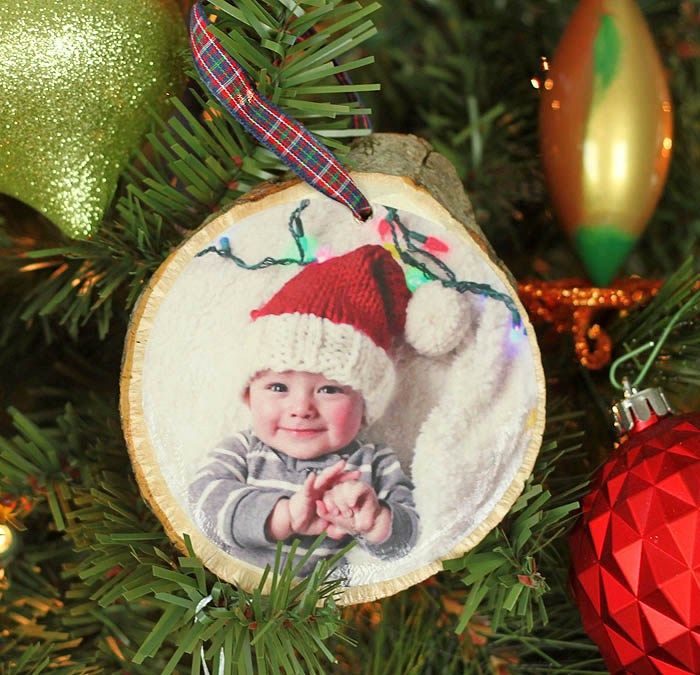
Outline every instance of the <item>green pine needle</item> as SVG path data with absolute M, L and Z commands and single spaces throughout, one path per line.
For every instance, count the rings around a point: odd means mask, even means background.
M 75 337 L 89 321 L 95 321 L 103 338 L 107 333 L 115 311 L 130 311 L 145 283 L 175 245 L 212 213 L 225 208 L 260 181 L 281 176 L 288 169 L 243 130 L 200 85 L 190 93 L 199 110 L 195 112 L 181 100 L 173 99 L 174 116 L 167 120 L 154 119 L 155 131 L 148 136 L 150 153 L 137 152 L 134 162 L 125 170 L 122 190 L 100 231 L 89 241 L 74 241 L 58 248 L 20 252 L 21 256 L 50 266 L 34 273 L 37 281 L 22 300 L 20 319 L 26 323 L 48 317 Z M 266 3 L 255 0 L 239 0 L 237 4 L 213 1 L 206 10 L 220 14 L 215 30 L 226 50 L 246 67 L 258 90 L 317 132 L 334 151 L 342 155 L 347 151 L 347 140 L 366 134 L 368 130 L 351 128 L 352 115 L 372 113 L 370 109 L 347 101 L 348 94 L 378 90 L 377 84 L 338 85 L 332 76 L 369 65 L 372 58 L 351 59 L 347 65 L 331 61 L 357 49 L 377 32 L 367 17 L 380 7 L 376 2 L 364 7 L 358 3 L 335 0 L 294 3 Z M 298 40 L 321 19 L 324 26 L 307 39 Z M 308 7 L 311 17 L 302 12 Z

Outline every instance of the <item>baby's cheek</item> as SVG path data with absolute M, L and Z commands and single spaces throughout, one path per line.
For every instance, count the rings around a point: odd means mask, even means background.
M 363 411 L 363 406 L 349 401 L 338 406 L 334 413 L 336 416 L 336 421 L 344 425 L 352 425 L 359 424 L 361 422 Z
M 340 424 L 345 423 L 349 416 L 351 411 L 350 407 L 344 406 L 335 406 L 331 411 L 331 416 L 333 421 Z
M 359 424 L 362 420 L 362 416 L 358 417 L 352 406 L 346 406 L 339 406 L 332 411 L 331 420 L 337 429 L 345 433 L 354 435 L 359 428 Z

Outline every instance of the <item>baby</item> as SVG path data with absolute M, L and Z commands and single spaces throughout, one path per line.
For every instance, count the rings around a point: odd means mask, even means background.
M 273 563 L 277 542 L 301 541 L 296 553 L 299 559 L 319 533 L 326 532 L 327 539 L 304 564 L 301 574 L 309 573 L 320 558 L 331 556 L 354 538 L 362 549 L 384 561 L 404 556 L 416 543 L 419 521 L 412 495 L 413 487 L 391 448 L 357 439 L 363 422 L 371 423 L 382 414 L 393 392 L 395 370 L 388 352 L 394 337 L 402 333 L 409 294 L 401 268 L 380 246 L 364 246 L 345 255 L 305 267 L 262 307 L 250 313 L 253 321 L 241 348 L 238 385 L 252 418 L 252 429 L 229 438 L 212 451 L 190 487 L 190 501 L 197 521 L 207 535 L 235 557 L 260 567 Z

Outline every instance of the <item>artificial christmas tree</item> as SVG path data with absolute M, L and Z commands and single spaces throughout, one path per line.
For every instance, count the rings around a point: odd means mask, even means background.
M 674 106 L 674 154 L 667 187 L 646 230 L 619 273 L 641 276 L 643 290 L 624 280 L 601 292 L 586 290 L 580 262 L 550 213 L 538 157 L 537 116 L 541 59 L 550 59 L 575 6 L 570 1 L 446 2 L 386 2 L 383 9 L 369 2 L 220 1 L 204 5 L 225 50 L 245 67 L 258 92 L 306 126 L 336 154 L 341 165 L 360 170 L 385 141 L 370 142 L 348 159 L 350 139 L 369 133 L 359 119 L 373 111 L 377 130 L 422 135 L 455 166 L 471 201 L 476 222 L 519 283 L 557 281 L 563 304 L 571 299 L 571 315 L 557 324 L 558 333 L 537 324 L 548 390 L 548 414 L 542 450 L 522 493 L 502 520 L 469 552 L 445 564 L 447 570 L 393 597 L 340 610 L 332 599 L 339 586 L 324 563 L 297 586 L 290 566 L 276 565 L 267 573 L 271 594 L 242 590 L 210 574 L 183 537 L 186 554 L 175 549 L 135 484 L 122 434 L 116 394 L 127 322 L 139 295 L 159 266 L 202 222 L 266 180 L 286 175 L 286 166 L 244 132 L 202 85 L 193 67 L 189 93 L 173 100 L 173 116 L 156 122 L 145 147 L 136 147 L 114 200 L 92 238 L 73 242 L 31 209 L 7 196 L 0 203 L 0 303 L 4 309 L 0 333 L 0 425 L 0 524 L 12 530 L 12 548 L 0 561 L 0 671 L 10 673 L 324 672 L 373 673 L 605 673 L 598 647 L 587 639 L 568 589 L 566 535 L 593 469 L 606 458 L 611 428 L 604 409 L 611 392 L 602 371 L 589 370 L 575 355 L 570 335 L 573 326 L 579 354 L 594 353 L 601 334 L 612 358 L 660 336 L 681 305 L 690 304 L 648 372 L 681 411 L 698 409 L 698 273 L 689 257 L 697 250 L 697 209 L 699 18 L 694 2 L 642 4 L 667 75 Z M 412 155 L 389 160 L 405 167 L 388 173 L 440 176 L 438 155 L 419 148 Z M 472 211 L 460 193 L 438 186 L 449 211 L 464 223 Z M 601 296 L 616 312 L 592 312 Z M 437 257 L 441 244 L 428 240 Z

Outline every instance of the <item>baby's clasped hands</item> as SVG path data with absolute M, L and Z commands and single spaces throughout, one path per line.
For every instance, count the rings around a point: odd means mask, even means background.
M 316 504 L 326 493 L 330 489 L 346 481 L 357 481 L 360 475 L 359 471 L 344 471 L 346 463 L 344 459 L 325 469 L 318 474 L 310 472 L 300 490 L 287 499 L 280 499 L 275 506 L 267 522 L 267 531 L 273 540 L 284 540 L 293 534 L 310 535 L 318 535 L 327 530 L 329 522 L 317 513 Z
M 370 543 L 377 544 L 384 542 L 391 532 L 391 513 L 389 508 L 380 502 L 376 493 L 371 485 L 353 478 L 341 482 L 337 482 L 326 491 L 322 499 L 316 500 L 316 511 L 319 517 L 328 522 L 326 532 L 331 538 L 338 539 L 348 534 L 364 536 Z
M 314 536 L 325 532 L 333 539 L 340 539 L 347 535 L 363 535 L 370 543 L 379 544 L 386 540 L 391 530 L 391 513 L 389 508 L 380 502 L 374 489 L 370 484 L 360 481 L 360 472 L 356 470 L 345 471 L 346 461 L 341 460 L 317 474 L 310 472 L 300 490 L 290 497 L 278 501 L 268 520 L 267 530 L 273 540 L 283 540 L 294 534 Z

